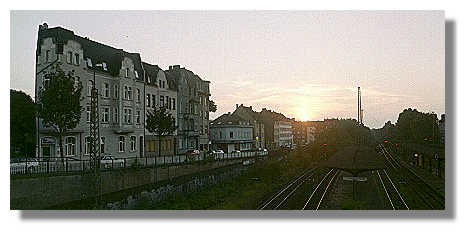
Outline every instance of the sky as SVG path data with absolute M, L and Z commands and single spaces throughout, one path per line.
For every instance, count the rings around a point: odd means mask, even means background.
M 178 64 L 192 71 L 210 83 L 211 98 L 218 106 L 217 112 L 209 114 L 212 119 L 235 109 L 236 104 L 243 104 L 259 111 L 263 108 L 274 110 L 297 120 L 322 120 L 326 118 L 357 118 L 357 86 L 361 87 L 364 124 L 372 128 L 380 128 L 389 120 L 395 123 L 400 112 L 409 107 L 425 112 L 433 112 L 439 115 L 445 112 L 445 36 L 443 11 L 10 11 L 10 88 L 23 91 L 34 97 L 35 52 L 38 26 L 45 22 L 51 27 L 59 26 L 72 30 L 76 34 L 130 52 L 139 52 L 144 62 L 156 64 L 165 69 L 169 66 Z

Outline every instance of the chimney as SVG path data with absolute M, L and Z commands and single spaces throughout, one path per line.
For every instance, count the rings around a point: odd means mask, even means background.
M 172 66 L 170 64 L 169 69 L 170 70 L 172 70 Z
M 241 107 L 243 107 L 243 104 L 240 104 Z
M 237 103 L 236 106 L 237 110 L 239 106 Z
M 252 106 L 250 106 L 249 107 L 252 111 Z
M 180 65 L 173 65 L 173 69 L 179 69 L 180 67 Z
M 226 113 L 229 115 L 231 115 L 231 112 Z

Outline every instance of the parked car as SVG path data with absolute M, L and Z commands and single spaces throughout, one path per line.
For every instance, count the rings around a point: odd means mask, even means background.
M 224 151 L 222 150 L 218 150 L 214 151 L 214 153 L 224 154 Z
M 105 168 L 112 168 L 115 167 L 113 166 L 124 167 L 124 159 L 118 159 L 113 156 L 105 156 L 101 158 L 100 162 L 104 167 Z
M 241 153 L 241 151 L 239 150 L 234 150 L 233 153 Z

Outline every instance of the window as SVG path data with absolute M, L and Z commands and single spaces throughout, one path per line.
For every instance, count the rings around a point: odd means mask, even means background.
M 220 138 L 221 140 L 222 138 L 222 132 L 219 132 Z
M 168 95 L 167 97 L 166 95 L 166 100 L 165 107 L 170 108 L 169 99 Z
M 110 92 L 110 88 L 108 83 L 103 83 L 103 97 L 105 98 L 109 98 Z
M 176 110 L 176 104 L 175 106 L 176 101 L 175 103 L 175 98 L 172 98 L 172 104 L 173 102 L 172 107 L 173 108 L 171 109 Z
M 164 98 L 165 100 L 164 96 L 160 96 L 160 107 L 163 107 L 164 105 Z
M 107 71 L 107 65 L 104 61 L 102 64 L 102 66 L 104 71 Z
M 49 62 L 50 58 L 50 50 L 47 50 L 46 53 L 46 62 Z
M 125 77 L 128 78 L 129 76 L 129 68 L 126 68 Z
M 132 87 L 128 87 L 127 93 L 129 94 L 127 96 L 128 100 L 132 100 L 132 96 L 133 98 L 132 93 Z
M 136 102 L 140 102 L 140 98 L 141 94 L 140 93 L 140 89 L 136 88 Z
M 130 151 L 132 152 L 136 151 L 136 136 L 131 136 L 130 139 L 131 139 L 130 142 L 130 149 L 131 147 Z
M 163 85 L 162 89 L 163 88 L 165 88 L 165 81 L 162 81 Z
M 119 152 L 124 152 L 125 150 L 125 137 L 123 136 L 119 136 Z
M 49 85 L 50 81 L 50 76 L 49 75 L 45 75 L 43 78 L 43 83 L 44 87 L 47 87 Z
M 230 131 L 230 138 L 233 138 L 233 133 L 234 132 Z
M 108 123 L 109 121 L 109 107 L 106 107 L 102 108 L 102 117 L 101 121 L 104 123 Z
M 138 78 L 139 78 L 138 73 L 135 69 L 134 73 L 135 71 L 135 77 Z
M 114 123 L 118 124 L 119 122 L 119 117 L 118 108 L 114 108 Z
M 87 96 L 91 96 L 93 87 L 93 83 L 92 81 L 88 81 L 87 84 Z
M 86 122 L 90 122 L 91 116 L 91 107 L 92 106 L 88 105 L 86 107 Z
M 147 107 L 150 107 L 150 94 L 147 94 L 146 97 L 146 102 L 147 104 L 146 103 Z
M 124 122 L 127 124 L 131 124 L 132 109 L 126 108 L 124 108 Z
M 75 54 L 75 65 L 79 65 L 80 64 L 80 60 L 79 62 L 80 58 L 79 54 Z
M 72 64 L 73 54 L 73 53 L 69 51 L 68 53 L 67 51 L 67 56 L 66 61 L 67 63 Z
M 128 95 L 127 91 L 128 87 L 126 86 L 124 86 L 124 91 L 123 89 L 124 96 L 124 100 L 127 100 L 128 99 L 127 95 Z
M 119 86 L 118 85 L 114 85 L 114 98 L 117 99 L 119 98 Z
M 87 66 L 91 68 L 92 66 L 92 62 L 90 58 L 87 58 Z
M 100 149 L 101 153 L 105 153 L 105 137 L 101 137 L 100 145 Z
M 162 80 L 159 80 L 159 87 L 162 88 Z
M 156 105 L 156 96 L 154 95 L 152 95 L 152 107 L 155 107 Z
M 66 137 L 66 156 L 71 156 L 75 155 L 75 137 Z
M 91 138 L 92 137 L 89 136 L 85 137 L 85 155 L 86 155 L 90 154 L 91 146 Z
M 135 116 L 135 123 L 138 125 L 140 125 L 140 110 L 137 110 Z

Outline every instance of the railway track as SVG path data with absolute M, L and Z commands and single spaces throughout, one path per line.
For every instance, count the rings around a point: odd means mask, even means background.
M 256 209 L 261 210 L 274 210 L 278 209 L 296 192 L 298 188 L 308 180 L 312 178 L 317 168 L 312 168 L 305 171 L 291 181 L 289 183 L 263 203 Z
M 440 210 L 445 209 L 445 199 L 443 196 L 430 186 L 414 172 L 410 169 L 406 167 L 402 166 L 402 164 L 390 154 L 384 146 L 380 145 L 383 154 L 386 160 L 386 164 L 389 168 L 391 177 L 390 176 L 387 178 L 394 178 L 399 180 L 399 182 L 405 182 L 409 200 L 408 198 L 407 200 L 412 203 L 408 203 L 408 207 L 412 209 L 425 209 Z M 393 181 L 390 179 L 391 183 Z
M 389 202 L 392 209 L 395 210 L 409 210 L 409 208 L 407 204 L 399 190 L 397 188 L 385 169 L 383 170 L 377 170 L 376 173 L 378 175 L 380 182 Z
M 302 209 L 303 210 L 319 210 L 326 195 L 333 184 L 334 180 L 338 178 L 337 177 L 340 171 L 336 169 L 331 169 L 322 179 L 316 186 L 312 193 L 310 195 L 308 199 L 305 203 Z
M 339 173 L 339 170 L 333 169 L 330 170 L 325 168 L 314 168 L 304 172 L 290 182 L 267 200 L 262 203 L 257 209 L 260 210 L 270 210 L 291 209 L 312 210 L 316 210 L 320 209 L 324 202 L 327 195 Z M 319 180 L 315 183 L 312 183 L 317 179 Z M 301 202 L 305 200 L 305 204 Z M 305 197 L 309 196 L 308 199 Z

